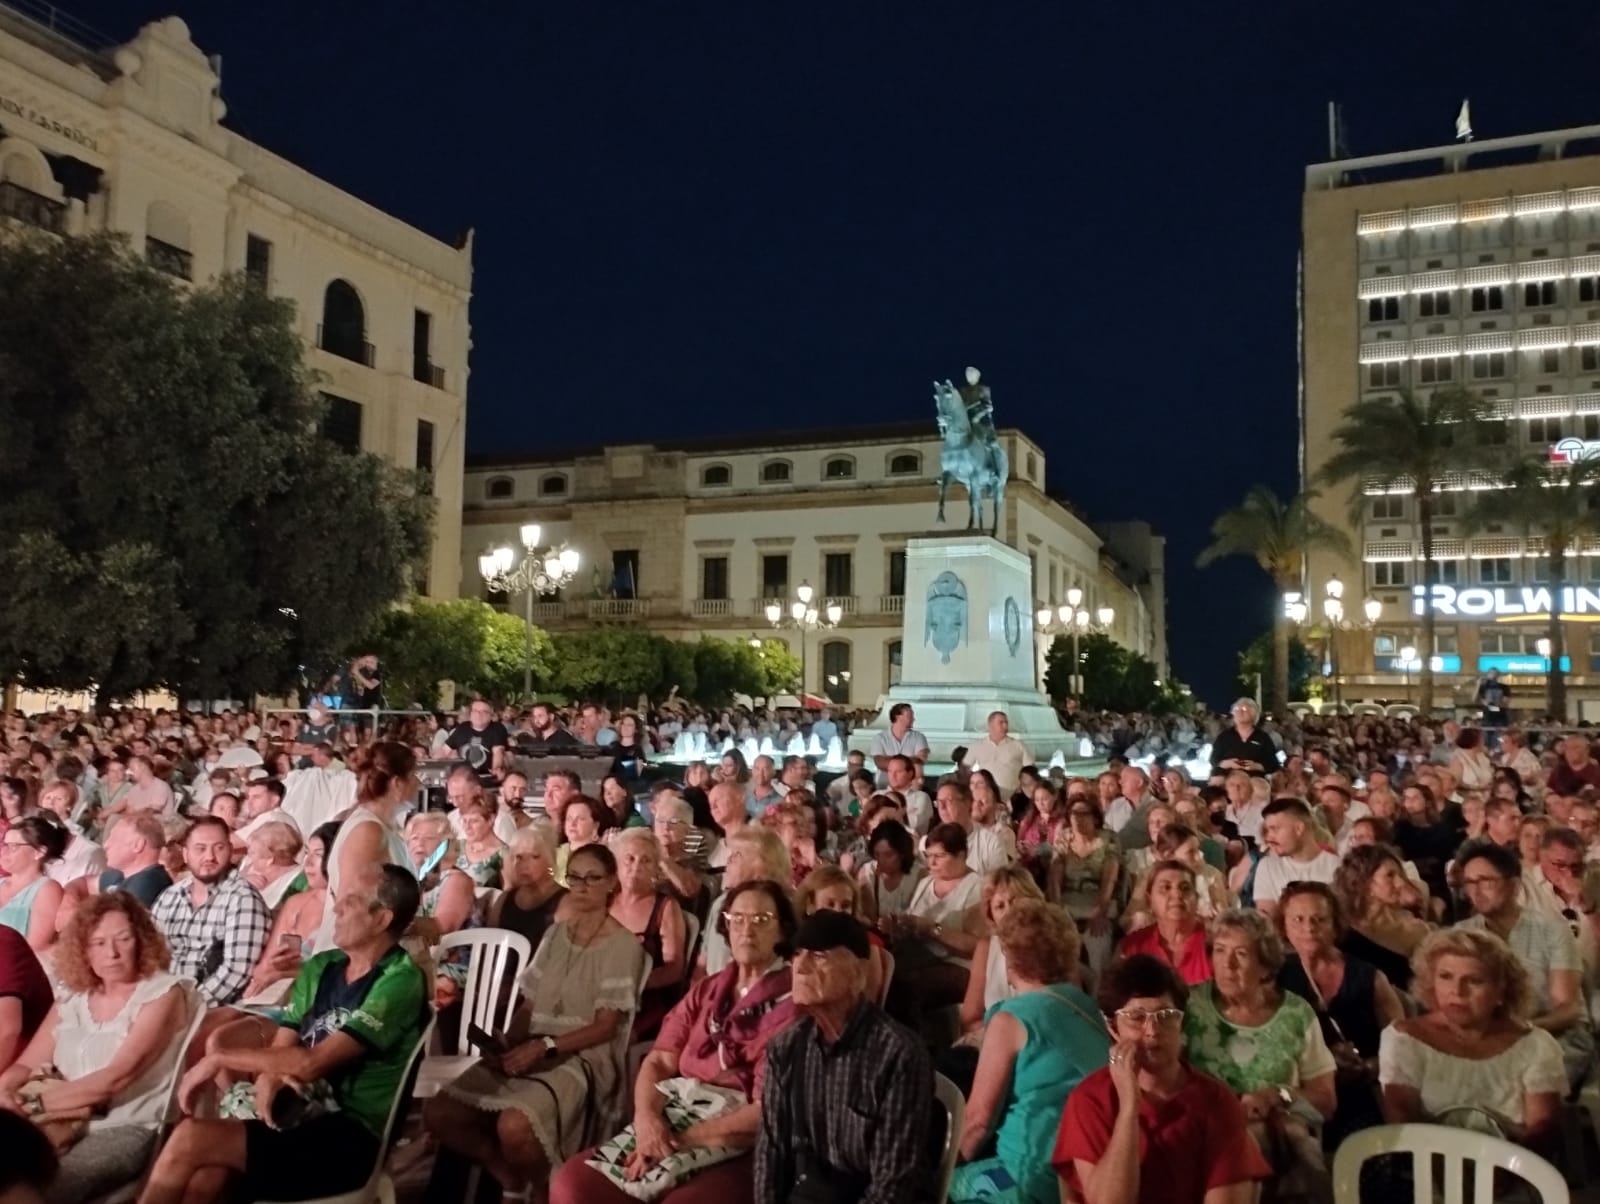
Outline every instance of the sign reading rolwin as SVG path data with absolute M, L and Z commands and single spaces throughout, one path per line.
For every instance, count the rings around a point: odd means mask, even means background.
M 1413 614 L 1422 615 L 1430 611 L 1442 615 L 1481 616 L 1546 616 L 1550 615 L 1552 598 L 1550 589 L 1542 586 L 1503 587 L 1487 588 L 1479 587 L 1460 589 L 1446 585 L 1433 585 L 1430 590 L 1421 585 L 1413 587 Z M 1582 587 L 1564 587 L 1561 593 L 1561 613 L 1575 615 L 1600 614 L 1600 591 Z

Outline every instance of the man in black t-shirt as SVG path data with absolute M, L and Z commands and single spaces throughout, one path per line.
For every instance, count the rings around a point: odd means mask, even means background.
M 1257 710 L 1253 699 L 1239 698 L 1232 706 L 1234 726 L 1219 733 L 1213 744 L 1211 759 L 1213 776 L 1237 769 L 1256 777 L 1268 777 L 1280 767 L 1277 748 L 1268 734 L 1256 726 Z
M 470 765 L 479 775 L 489 775 L 499 779 L 503 774 L 503 764 L 509 737 L 504 725 L 494 719 L 489 703 L 480 699 L 471 704 L 468 722 L 454 727 L 445 745 L 454 756 Z

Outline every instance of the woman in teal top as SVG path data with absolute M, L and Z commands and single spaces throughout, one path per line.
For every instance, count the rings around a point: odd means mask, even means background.
M 1080 944 L 1076 927 L 1059 909 L 1041 901 L 1025 900 L 1013 903 L 1000 920 L 995 936 L 1005 954 L 1008 978 L 1016 995 L 989 1008 L 979 1062 L 960 1137 L 961 1166 L 954 1172 L 949 1201 L 1004 1201 L 1019 1204 L 1056 1204 L 1061 1195 L 1051 1159 L 1066 1098 L 1084 1077 L 1107 1064 L 1111 1041 L 1103 1016 L 1090 998 L 1072 980 L 1077 976 Z M 979 1159 L 993 1134 L 996 1156 Z

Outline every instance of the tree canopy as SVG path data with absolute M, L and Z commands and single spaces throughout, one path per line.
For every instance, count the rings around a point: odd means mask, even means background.
M 1081 636 L 1078 643 L 1083 681 L 1082 707 L 1090 710 L 1135 711 L 1165 711 L 1193 705 L 1187 689 L 1177 683 L 1161 681 L 1157 666 L 1148 659 L 1103 634 Z M 1055 637 L 1048 651 L 1045 690 L 1053 700 L 1064 700 L 1070 692 L 1073 639 L 1069 634 Z
M 104 698 L 158 686 L 204 696 L 273 691 L 295 684 L 300 666 L 334 656 L 408 590 L 414 567 L 428 549 L 433 506 L 412 474 L 365 453 L 348 454 L 319 434 L 323 406 L 294 327 L 293 306 L 238 276 L 195 287 L 181 285 L 129 254 L 120 238 L 100 236 L 81 239 L 24 238 L 0 241 L 0 480 L 0 561 L 0 673 L 42 686 L 99 688 Z

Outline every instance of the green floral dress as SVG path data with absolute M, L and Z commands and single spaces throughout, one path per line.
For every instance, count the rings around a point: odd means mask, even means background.
M 1068 827 L 1062 824 L 1054 840 L 1054 856 L 1060 868 L 1061 903 L 1073 920 L 1087 920 L 1098 904 L 1107 860 L 1119 860 L 1120 852 L 1115 835 L 1103 830 L 1087 854 L 1081 856 L 1073 851 L 1068 840 Z
M 1310 1005 L 1298 996 L 1286 993 L 1274 1015 L 1263 1025 L 1249 1026 L 1234 1023 L 1222 1015 L 1212 981 L 1191 988 L 1184 1023 L 1185 1048 L 1189 1061 L 1197 1069 L 1220 1080 L 1238 1094 L 1279 1086 L 1295 1086 L 1305 1080 L 1334 1070 L 1334 1061 L 1321 1036 L 1320 1028 Z

